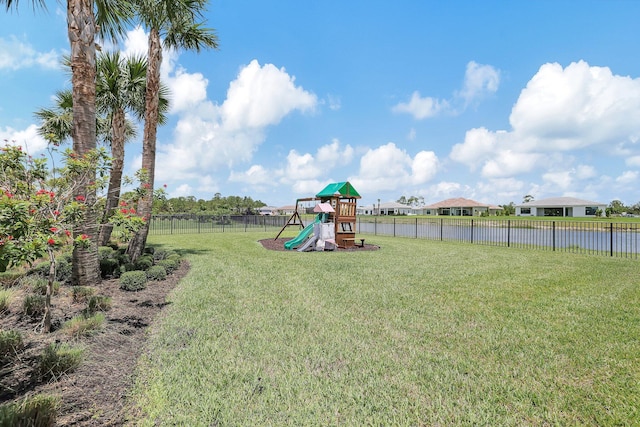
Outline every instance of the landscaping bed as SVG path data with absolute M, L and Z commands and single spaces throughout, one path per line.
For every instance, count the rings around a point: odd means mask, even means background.
M 24 348 L 0 366 L 0 404 L 12 401 L 20 401 L 25 397 L 40 394 L 59 396 L 60 404 L 57 420 L 57 425 L 96 426 L 115 426 L 124 424 L 126 398 L 132 385 L 136 362 L 143 350 L 147 336 L 146 329 L 167 304 L 166 297 L 188 270 L 190 265 L 182 260 L 178 269 L 161 281 L 149 281 L 146 288 L 135 292 L 121 290 L 119 279 L 103 280 L 96 288 L 96 293 L 111 298 L 111 308 L 104 312 L 105 320 L 102 327 L 92 335 L 75 338 L 69 336 L 61 326 L 65 322 L 83 313 L 87 306 L 86 302 L 74 302 L 71 286 L 60 286 L 59 294 L 52 297 L 52 333 L 39 333 L 41 318 L 32 318 L 23 314 L 21 294 L 29 290 L 16 288 L 17 293 L 7 311 L 0 314 L 0 330 L 15 330 L 22 334 Z M 64 374 L 56 381 L 42 381 L 34 377 L 34 367 L 43 351 L 50 343 L 67 343 L 84 348 L 82 361 L 77 370 Z

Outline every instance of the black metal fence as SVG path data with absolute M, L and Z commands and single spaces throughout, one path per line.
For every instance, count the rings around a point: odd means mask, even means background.
M 632 258 L 637 259 L 640 251 L 640 223 L 632 223 L 596 221 L 571 221 L 488 219 L 424 218 L 372 218 L 360 217 L 357 229 L 359 233 L 439 240 L 461 241 L 474 244 L 557 251 L 561 251 Z
M 640 223 L 599 221 L 564 221 L 513 219 L 492 219 L 401 217 L 377 217 L 359 216 L 357 222 L 357 233 L 366 234 L 448 241 L 459 241 L 473 244 L 556 251 L 560 251 L 631 258 L 637 259 L 640 251 Z M 273 231 L 275 236 L 288 221 L 289 216 L 222 216 L 180 214 L 153 216 L 150 223 L 150 234 L 154 235 L 260 231 Z

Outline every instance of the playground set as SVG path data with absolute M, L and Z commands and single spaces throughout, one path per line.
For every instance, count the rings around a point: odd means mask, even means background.
M 356 211 L 357 199 L 362 198 L 349 182 L 339 182 L 328 185 L 314 197 L 297 199 L 294 212 L 275 238 L 276 240 L 288 226 L 297 225 L 303 228 L 298 235 L 284 244 L 285 249 L 290 250 L 295 249 L 299 251 L 316 250 L 332 250 L 337 247 L 344 248 L 351 248 L 355 246 L 364 246 L 364 239 L 359 239 L 362 244 L 356 245 Z M 301 203 L 319 201 L 313 210 L 316 215 L 313 221 L 305 227 L 299 212 Z

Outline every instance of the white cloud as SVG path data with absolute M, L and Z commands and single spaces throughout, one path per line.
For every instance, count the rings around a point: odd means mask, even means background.
M 498 90 L 500 79 L 500 71 L 492 66 L 479 64 L 474 61 L 470 61 L 467 65 L 465 75 L 463 87 L 460 91 L 455 91 L 451 100 L 432 98 L 434 97 L 421 97 L 419 91 L 414 91 L 409 101 L 399 103 L 392 108 L 392 111 L 396 113 L 408 113 L 418 120 L 434 117 L 440 114 L 459 114 L 469 106 L 489 94 L 494 93 Z M 461 106 L 456 107 L 461 103 Z
M 404 150 L 397 147 L 394 143 L 391 142 L 375 149 L 368 150 L 360 159 L 360 167 L 358 175 L 349 179 L 360 192 L 387 191 L 399 189 L 414 184 L 422 184 L 430 180 L 436 173 L 438 166 L 437 156 L 431 151 L 421 151 L 413 158 Z
M 600 149 L 603 155 L 618 156 L 638 149 L 633 146 L 640 136 L 640 80 L 613 75 L 608 68 L 590 66 L 582 60 L 564 68 L 557 64 L 546 64 L 534 75 L 520 95 L 512 110 L 510 119 L 512 131 L 491 131 L 484 128 L 472 129 L 467 132 L 463 143 L 457 144 L 451 149 L 450 158 L 455 161 L 467 165 L 472 171 L 481 167 L 481 175 L 486 178 L 508 178 L 538 170 L 542 171 L 545 182 L 567 191 L 573 186 L 584 186 L 588 180 L 595 178 L 597 174 L 593 167 L 587 165 L 571 166 L 587 150 Z M 640 165 L 640 161 L 632 156 L 626 159 L 629 166 Z
M 632 156 L 626 159 L 625 162 L 627 166 L 634 167 L 640 167 L 640 155 L 635 155 L 637 156 Z
M 283 175 L 282 181 L 285 182 L 314 179 L 317 179 L 328 174 L 332 170 L 338 166 L 342 166 L 351 162 L 354 154 L 353 148 L 348 144 L 342 150 L 339 140 L 334 139 L 331 144 L 324 145 L 319 148 L 315 156 L 309 153 L 300 154 L 295 150 L 291 150 L 287 157 L 287 165 Z
M 223 126 L 230 131 L 235 131 L 239 129 L 262 128 L 279 123 L 283 118 L 294 110 L 305 111 L 312 111 L 318 103 L 316 96 L 295 85 L 295 78 L 287 74 L 284 68 L 279 69 L 272 64 L 260 65 L 256 59 L 241 70 L 237 78 L 230 84 L 227 94 L 227 98 L 221 108 Z
M 37 133 L 38 127 L 34 123 L 23 130 L 17 130 L 10 127 L 0 128 L 0 139 L 2 145 L 7 144 L 21 146 L 24 150 L 32 155 L 41 153 L 48 147 L 48 143 Z
M 521 149 L 530 151 L 539 149 L 565 151 L 583 148 L 595 145 L 605 145 L 637 141 L 640 134 L 640 79 L 613 75 L 609 68 L 591 66 L 582 60 L 571 64 L 565 68 L 556 63 L 543 65 L 521 93 L 512 111 L 510 122 L 518 138 L 515 142 Z
M 16 37 L 12 35 L 7 38 L 0 38 L 0 69 L 8 69 L 13 71 L 26 68 L 37 67 L 47 69 L 56 69 L 60 68 L 60 64 L 59 60 L 60 54 L 54 50 L 47 52 L 39 52 L 34 49 L 32 45 L 27 42 L 20 40 Z
M 639 174 L 638 171 L 626 171 L 616 178 L 616 182 L 620 184 L 626 184 L 637 183 Z
M 169 179 L 184 179 L 195 178 L 209 171 L 224 167 L 232 167 L 236 164 L 249 162 L 257 148 L 265 139 L 264 133 L 266 128 L 277 124 L 287 115 L 295 111 L 312 111 L 318 102 L 316 96 L 295 85 L 295 78 L 287 74 L 283 68 L 279 69 L 271 64 L 261 65 L 255 60 L 240 71 L 236 79 L 230 83 L 226 99 L 221 107 L 205 99 L 207 81 L 198 74 L 189 74 L 184 69 L 175 74 L 178 78 L 170 81 L 196 91 L 196 100 L 179 102 L 176 110 L 181 114 L 175 129 L 173 142 L 159 146 L 157 159 L 158 163 L 158 174 Z
M 176 72 L 165 77 L 163 81 L 170 89 L 170 103 L 171 113 L 178 113 L 182 111 L 188 110 L 197 106 L 202 102 L 206 100 L 207 95 L 206 90 L 209 81 L 200 73 L 188 73 L 183 68 L 179 68 Z
M 417 90 L 412 95 L 412 96 L 409 102 L 405 103 L 400 103 L 393 107 L 391 111 L 398 113 L 407 113 L 411 115 L 416 119 L 420 120 L 438 115 L 441 111 L 446 111 L 449 107 L 448 101 L 444 100 L 440 100 L 430 97 L 422 98 Z
M 260 165 L 252 165 L 249 169 L 244 172 L 236 172 L 232 171 L 229 177 L 229 181 L 234 182 L 240 182 L 253 185 L 263 185 L 266 183 L 273 182 L 273 175 L 269 171 L 269 170 Z
M 500 71 L 489 65 L 483 65 L 479 64 L 474 61 L 470 61 L 467 65 L 463 89 L 456 94 L 464 100 L 465 107 L 488 94 L 495 93 L 498 89 L 500 81 Z

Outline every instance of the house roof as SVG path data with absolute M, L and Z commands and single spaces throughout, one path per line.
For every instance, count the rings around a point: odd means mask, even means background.
M 411 209 L 411 206 L 404 204 L 403 204 L 396 202 L 386 202 L 380 204 L 380 209 Z
M 602 203 L 598 202 L 585 200 L 572 197 L 554 197 L 538 200 L 534 200 L 517 206 L 526 207 L 554 207 L 577 206 L 606 206 L 606 203 Z
M 339 182 L 337 183 L 333 183 L 328 185 L 321 191 L 315 196 L 319 198 L 332 197 L 338 195 L 348 197 L 360 198 L 361 197 L 352 185 L 348 182 Z
M 490 207 L 495 209 L 496 207 L 488 204 L 484 204 L 470 199 L 462 198 L 450 198 L 424 207 L 431 209 L 450 208 L 455 208 L 478 207 Z

